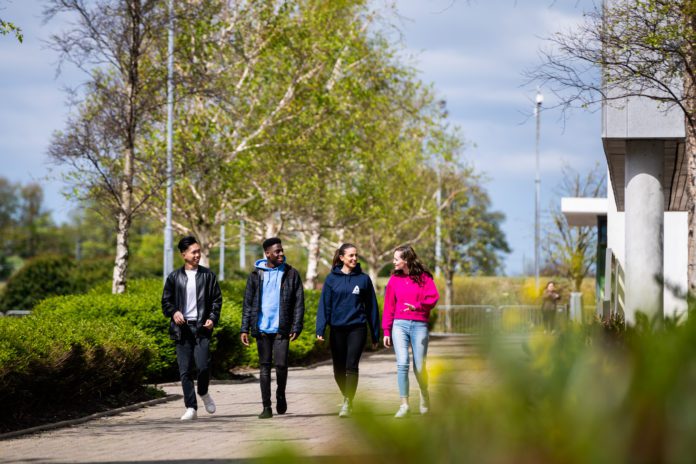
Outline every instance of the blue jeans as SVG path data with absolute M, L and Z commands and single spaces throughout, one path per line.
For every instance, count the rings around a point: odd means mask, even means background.
M 428 396 L 428 381 L 426 365 L 426 360 L 428 344 L 428 328 L 426 322 L 397 319 L 393 322 L 392 333 L 392 341 L 396 355 L 397 367 L 397 377 L 400 397 L 409 397 L 409 345 L 413 354 L 413 362 L 414 372 L 420 388 L 421 393 L 427 398 Z

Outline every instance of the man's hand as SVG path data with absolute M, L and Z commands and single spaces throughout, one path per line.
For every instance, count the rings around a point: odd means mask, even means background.
M 290 333 L 290 335 L 289 340 L 292 341 L 296 340 L 298 336 L 298 334 L 296 333 Z
M 383 342 L 384 346 L 389 347 L 391 347 L 392 343 L 391 338 L 390 336 L 384 336 L 383 338 Z
M 324 341 L 324 337 L 320 335 L 317 335 L 317 339 L 319 342 L 323 342 Z
M 183 314 L 180 311 L 176 311 L 173 316 L 172 318 L 176 325 L 182 325 L 186 322 L 185 321 Z
M 241 333 L 240 337 L 241 341 L 245 346 L 249 346 L 250 345 L 249 341 L 249 337 L 248 333 Z
M 212 330 L 214 325 L 213 321 L 210 319 L 209 319 L 204 323 L 203 328 L 210 330 Z
M 379 343 L 377 342 L 373 342 L 372 345 L 372 350 L 377 350 L 378 346 L 379 348 Z

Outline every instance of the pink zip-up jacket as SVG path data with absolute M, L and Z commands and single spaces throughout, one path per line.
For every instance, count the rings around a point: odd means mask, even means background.
M 434 308 L 439 299 L 439 294 L 432 278 L 424 273 L 423 282 L 419 285 L 406 275 L 392 275 L 386 286 L 382 324 L 384 335 L 390 337 L 394 319 L 403 319 L 424 322 L 428 321 L 430 311 Z M 413 305 L 416 310 L 409 310 L 405 303 Z

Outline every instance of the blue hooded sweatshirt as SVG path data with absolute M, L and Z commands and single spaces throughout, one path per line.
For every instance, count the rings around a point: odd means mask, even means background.
M 272 334 L 278 332 L 279 326 L 279 315 L 280 291 L 283 274 L 285 270 L 285 265 L 284 263 L 277 267 L 273 268 L 267 267 L 267 259 L 260 259 L 255 262 L 256 268 L 263 270 L 263 280 L 261 288 L 261 317 L 259 320 L 259 332 Z
M 363 273 L 359 263 L 350 274 L 344 274 L 341 270 L 342 266 L 335 266 L 324 282 L 318 308 L 316 323 L 316 334 L 323 337 L 326 326 L 348 326 L 369 323 L 372 341 L 376 343 L 379 339 L 379 311 L 373 284 L 369 276 Z

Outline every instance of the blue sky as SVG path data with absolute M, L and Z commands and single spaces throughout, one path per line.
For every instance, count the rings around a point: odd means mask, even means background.
M 583 10 L 593 7 L 590 0 L 398 0 L 396 4 L 403 19 L 399 22 L 406 52 L 421 71 L 422 80 L 433 83 L 438 96 L 447 100 L 451 121 L 461 127 L 468 141 L 476 145 L 465 152 L 465 159 L 488 176 L 487 186 L 495 209 L 507 215 L 503 228 L 513 251 L 505 260 L 505 273 L 518 275 L 523 269 L 523 260 L 531 261 L 533 254 L 534 198 L 534 121 L 530 116 L 536 89 L 524 85 L 523 71 L 539 63 L 539 49 L 544 46 L 543 38 L 558 30 L 564 30 L 581 20 Z M 60 195 L 63 185 L 57 177 L 59 169 L 49 164 L 46 153 L 52 132 L 62 128 L 68 111 L 63 86 L 76 86 L 84 77 L 69 67 L 56 78 L 56 55 L 41 43 L 61 24 L 41 25 L 41 0 L 0 0 L 0 17 L 17 23 L 24 31 L 24 44 L 19 44 L 7 35 L 0 39 L 0 175 L 18 182 L 39 181 L 45 190 L 45 204 L 57 222 L 66 221 L 73 206 Z M 597 162 L 604 163 L 600 134 L 600 113 L 577 111 L 564 120 L 557 109 L 542 112 L 541 158 L 542 198 L 542 221 L 553 202 L 561 201 L 554 194 L 564 163 L 581 172 L 588 170 Z M 555 103 L 549 92 L 545 92 L 545 106 L 552 107 Z

